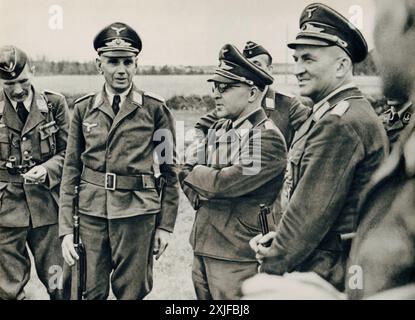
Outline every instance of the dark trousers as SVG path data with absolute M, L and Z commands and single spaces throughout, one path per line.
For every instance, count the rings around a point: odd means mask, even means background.
M 153 260 L 152 248 L 155 231 L 156 215 L 143 215 L 127 218 L 110 220 L 86 215 L 80 215 L 80 237 L 85 247 L 87 264 L 87 271 L 86 300 L 92 300 L 97 299 L 102 300 L 107 299 L 111 282 L 112 291 L 117 299 L 126 300 L 133 300 L 142 299 L 151 291 L 153 284 L 152 274 Z
M 29 255 L 26 246 L 26 242 L 30 250 L 33 255 L 37 274 L 41 282 L 46 288 L 51 299 L 68 299 L 70 294 L 69 279 L 63 271 L 64 262 L 61 252 L 61 242 L 58 236 L 58 224 L 34 228 L 28 227 L 19 228 L 11 227 L 0 227 L 0 299 L 25 299 L 24 288 L 29 280 L 31 265 Z
M 241 298 L 240 288 L 243 281 L 250 277 L 254 276 L 257 272 L 258 266 L 258 262 L 238 262 L 223 260 L 201 256 L 194 256 L 192 272 L 192 278 L 196 294 L 198 300 L 232 300 Z

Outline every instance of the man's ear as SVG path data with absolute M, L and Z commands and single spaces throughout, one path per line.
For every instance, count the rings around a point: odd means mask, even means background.
M 258 97 L 262 96 L 262 92 L 260 91 L 258 87 L 254 86 L 253 85 L 250 89 L 250 95 L 248 99 L 249 102 L 253 102 L 258 99 Z
M 101 67 L 101 63 L 102 63 L 100 58 L 96 58 L 96 59 L 95 63 L 98 71 L 101 75 L 103 72 Z
M 344 77 L 350 70 L 352 70 L 353 65 L 351 59 L 347 57 L 340 57 L 337 62 L 337 66 L 336 75 L 340 77 Z
M 36 71 L 36 67 L 34 65 L 32 66 L 31 66 L 30 70 L 33 76 L 35 76 Z

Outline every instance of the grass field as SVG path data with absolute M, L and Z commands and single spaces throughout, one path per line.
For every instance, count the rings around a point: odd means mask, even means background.
M 195 213 L 184 196 L 181 192 L 180 197 L 179 212 L 174 233 L 171 237 L 170 243 L 166 251 L 157 262 L 155 260 L 154 273 L 154 287 L 152 291 L 145 299 L 161 299 L 165 300 L 180 299 L 195 299 L 191 278 L 192 250 L 188 240 L 193 222 Z M 48 295 L 36 275 L 34 268 L 32 267 L 31 279 L 26 288 L 27 299 L 48 299 Z M 192 127 L 201 115 L 200 113 L 185 111 L 175 111 L 174 115 L 177 120 L 181 120 L 185 122 L 185 130 Z M 110 299 L 115 299 L 111 294 Z
M 156 93 L 168 99 L 176 95 L 198 95 L 202 96 L 211 93 L 211 84 L 205 81 L 212 76 L 206 75 L 197 75 L 185 76 L 175 75 L 159 76 L 135 76 L 134 81 L 139 88 Z M 45 89 L 45 88 L 73 96 L 74 95 L 83 94 L 96 91 L 101 89 L 103 84 L 103 80 L 102 76 L 47 76 L 43 77 L 38 77 L 33 80 L 39 89 Z M 355 81 L 367 95 L 376 95 L 380 94 L 380 80 L 376 77 L 356 77 Z M 295 77 L 290 75 L 286 76 L 279 75 L 275 75 L 274 87 L 285 92 L 297 92 L 297 85 Z

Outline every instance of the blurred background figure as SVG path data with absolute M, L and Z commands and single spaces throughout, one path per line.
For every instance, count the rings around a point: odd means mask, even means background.
M 410 122 L 413 114 L 415 110 L 413 103 L 410 101 L 403 101 L 395 99 L 387 99 L 386 105 L 387 109 L 381 116 L 381 118 L 388 136 L 389 141 L 390 145 L 390 150 L 394 146 L 398 139 L 401 133 L 407 126 Z

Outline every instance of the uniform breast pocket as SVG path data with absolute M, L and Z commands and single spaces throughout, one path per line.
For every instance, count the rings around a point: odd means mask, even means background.
M 56 152 L 56 134 L 59 130 L 59 128 L 56 124 L 52 122 L 48 127 L 48 124 L 47 124 L 39 129 L 40 139 L 40 149 L 41 155 L 42 157 L 54 155 Z
M 9 158 L 10 154 L 10 144 L 8 132 L 7 128 L 0 128 L 0 157 L 2 160 L 6 160 Z

